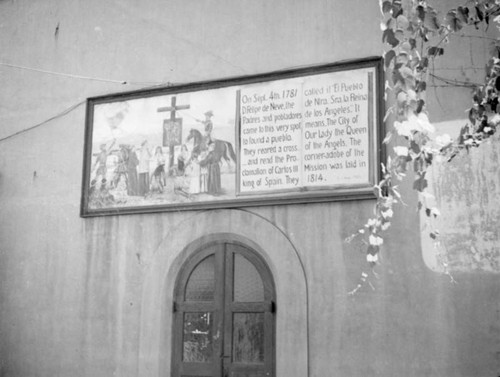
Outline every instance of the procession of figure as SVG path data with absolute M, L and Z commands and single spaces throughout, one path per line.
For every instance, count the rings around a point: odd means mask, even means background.
M 182 144 L 175 147 L 162 145 L 150 146 L 150 141 L 146 139 L 137 145 L 125 144 L 116 145 L 116 138 L 107 144 L 101 144 L 98 153 L 94 153 L 88 197 L 90 208 L 104 208 L 125 205 L 158 204 L 163 202 L 172 203 L 202 200 L 213 200 L 226 192 L 221 179 L 221 167 L 223 163 L 235 170 L 236 156 L 233 146 L 230 142 L 214 138 L 212 134 L 214 127 L 212 119 L 214 112 L 210 110 L 204 113 L 205 119 L 201 120 L 194 118 L 201 125 L 203 132 L 195 128 L 191 128 L 187 137 Z

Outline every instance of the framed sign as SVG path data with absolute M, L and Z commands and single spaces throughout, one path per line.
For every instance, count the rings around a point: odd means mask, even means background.
M 381 153 L 383 98 L 382 60 L 378 57 L 359 60 L 208 82 L 195 83 L 95 97 L 87 100 L 87 111 L 81 211 L 82 217 L 127 213 L 187 210 L 372 198 L 374 185 L 378 182 Z

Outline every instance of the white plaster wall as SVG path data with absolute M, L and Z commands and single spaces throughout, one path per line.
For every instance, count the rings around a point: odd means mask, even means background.
M 0 0 L 0 149 L 0 376 L 135 376 L 169 374 L 168 334 L 162 344 L 153 324 L 161 324 L 162 305 L 168 306 L 170 284 L 185 255 L 181 252 L 191 239 L 212 232 L 232 232 L 256 242 L 276 278 L 280 307 L 290 304 L 291 288 L 299 292 L 289 318 L 278 308 L 278 376 L 308 375 L 458 376 L 493 375 L 500 370 L 500 330 L 498 277 L 480 274 L 460 274 L 458 285 L 451 285 L 447 277 L 429 270 L 423 262 L 418 217 L 410 186 L 403 186 L 410 206 L 397 208 L 397 220 L 387 236 L 374 292 L 368 288 L 353 298 L 345 294 L 355 286 L 366 265 L 362 246 L 343 242 L 371 215 L 373 201 L 364 201 L 252 208 L 253 215 L 231 211 L 216 211 L 213 215 L 190 212 L 83 219 L 79 215 L 85 114 L 82 102 L 85 98 L 169 82 L 181 83 L 244 75 L 381 54 L 378 1 L 359 0 L 193 1 L 84 0 Z M 306 325 L 308 341 L 295 341 L 294 328 L 302 339 Z M 442 116 L 450 117 L 452 100 Z

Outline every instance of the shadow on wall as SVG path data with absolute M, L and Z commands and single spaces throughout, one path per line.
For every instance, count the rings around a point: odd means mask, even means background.
M 500 167 L 498 163 L 500 155 L 500 137 L 498 133 L 482 144 L 480 148 L 472 148 L 467 152 L 463 151 L 450 162 L 444 161 L 434 162 L 429 180 L 429 190 L 435 197 L 435 205 L 441 213 L 439 217 L 428 216 L 421 210 L 421 235 L 424 260 L 428 267 L 435 271 L 443 271 L 443 262 L 447 263 L 450 272 L 458 271 L 463 272 L 480 271 L 500 273 L 500 209 Z M 453 138 L 457 138 L 461 127 L 466 124 L 467 120 L 457 120 L 435 124 L 439 134 L 448 133 Z M 432 230 L 431 225 L 435 225 L 440 233 L 439 240 L 441 244 L 437 247 L 429 235 Z

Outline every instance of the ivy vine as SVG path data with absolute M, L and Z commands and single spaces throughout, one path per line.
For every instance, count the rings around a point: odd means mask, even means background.
M 394 205 L 404 202 L 397 186 L 409 176 L 413 177 L 413 187 L 418 193 L 418 210 L 423 211 L 430 222 L 429 235 L 437 246 L 439 241 L 439 230 L 434 227 L 432 220 L 440 215 L 439 209 L 429 204 L 432 195 L 427 192 L 428 185 L 427 176 L 430 167 L 437 160 L 451 161 L 458 154 L 478 146 L 495 133 L 500 122 L 499 94 L 500 90 L 500 40 L 491 38 L 490 58 L 486 68 L 484 82 L 480 84 L 466 84 L 472 88 L 472 105 L 468 110 L 468 123 L 462 127 L 458 138 L 454 140 L 447 134 L 432 137 L 436 130 L 429 120 L 426 108 L 426 93 L 429 80 L 438 77 L 432 74 L 433 62 L 445 53 L 445 48 L 451 36 L 468 27 L 487 28 L 493 25 L 500 29 L 500 0 L 470 0 L 463 5 L 450 10 L 443 16 L 425 0 L 380 0 L 380 9 L 383 15 L 381 24 L 382 40 L 386 47 L 384 53 L 384 65 L 386 81 L 386 95 L 391 106 L 387 110 L 384 121 L 391 119 L 392 125 L 384 140 L 385 144 L 396 145 L 388 151 L 386 163 L 382 164 L 382 179 L 373 188 L 377 199 L 372 216 L 360 230 L 346 240 L 350 242 L 360 236 L 366 246 L 366 259 L 375 277 L 373 267 L 379 263 L 379 254 L 384 241 L 384 232 L 391 226 Z M 369 273 L 363 272 L 357 285 L 349 294 L 353 294 L 366 284 L 372 286 Z M 444 271 L 452 278 L 445 258 L 441 255 L 440 261 Z M 412 169 L 413 175 L 407 174 Z

